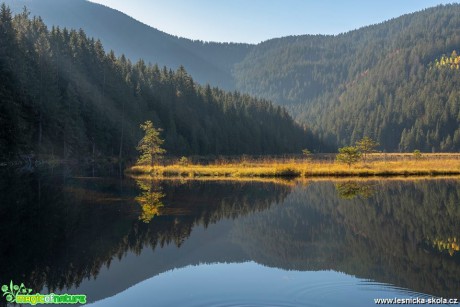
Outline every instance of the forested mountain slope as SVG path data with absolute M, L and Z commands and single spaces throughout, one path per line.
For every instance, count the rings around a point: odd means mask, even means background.
M 454 50 L 460 52 L 460 4 L 445 5 L 406 15 L 381 23 L 338 35 L 305 35 L 273 39 L 257 45 L 206 43 L 174 37 L 144 25 L 125 15 L 112 9 L 81 0 L 58 1 L 54 0 L 8 0 L 18 12 L 25 3 L 35 15 L 45 16 L 47 24 L 68 25 L 76 28 L 81 27 L 92 36 L 100 37 L 106 48 L 127 53 L 127 58 L 135 61 L 141 56 L 146 62 L 165 64 L 175 69 L 182 64 L 198 82 L 204 84 L 219 85 L 284 105 L 297 121 L 312 128 L 314 133 L 320 136 L 322 142 L 335 147 L 351 144 L 366 135 L 380 142 L 380 149 L 387 151 L 410 151 L 417 149 L 424 151 L 451 151 L 460 150 L 460 123 L 458 93 L 459 72 L 455 69 L 433 68 L 435 61 L 440 59 L 443 55 L 450 56 Z
M 253 46 L 248 44 L 222 43 L 195 41 L 170 35 L 142 23 L 116 10 L 98 4 L 83 0 L 2 0 L 11 8 L 14 13 L 21 13 L 25 5 L 30 12 L 32 16 L 40 16 L 50 29 L 53 25 L 70 29 L 83 29 L 88 36 L 99 38 L 107 51 L 113 50 L 118 54 L 122 53 L 133 62 L 143 59 L 147 63 L 157 64 L 175 69 L 182 65 L 194 78 L 199 83 L 204 84 L 208 83 L 229 90 L 235 90 L 233 78 L 231 72 L 233 65 L 241 60 Z
M 332 144 L 343 145 L 352 143 L 366 135 L 376 139 L 382 144 L 381 149 L 389 151 L 420 149 L 426 151 L 448 151 L 460 149 L 460 125 L 458 87 L 460 72 L 456 69 L 432 68 L 435 61 L 445 54 L 450 56 L 453 50 L 460 50 L 460 5 L 454 4 L 433 8 L 407 15 L 379 24 L 335 36 L 301 36 L 270 40 L 256 46 L 241 63 L 237 64 L 235 74 L 238 89 L 260 97 L 264 97 L 288 106 L 297 119 L 310 125 L 321 134 L 322 138 Z
M 109 156 L 132 157 L 136 155 L 136 145 L 142 136 L 139 125 L 146 120 L 153 120 L 155 126 L 164 129 L 162 133 L 167 151 L 172 155 L 255 154 L 298 152 L 305 147 L 314 148 L 311 135 L 295 123 L 285 110 L 268 102 L 235 92 L 231 93 L 195 83 L 182 66 L 175 71 L 148 64 L 141 60 L 133 64 L 124 56 L 116 57 L 113 52 L 106 53 L 100 41 L 88 38 L 83 30 L 78 31 L 56 28 L 48 29 L 40 18 L 30 19 L 26 12 L 12 17 L 10 10 L 3 5 L 0 15 L 0 157 L 11 158 L 19 154 L 32 153 L 57 157 L 105 157 Z

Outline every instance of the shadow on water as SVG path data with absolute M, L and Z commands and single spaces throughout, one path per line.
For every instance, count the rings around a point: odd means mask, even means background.
M 89 177 L 72 175 L 74 170 L 62 170 L 28 173 L 4 172 L 0 178 L 0 200 L 1 284 L 14 280 L 25 284 L 36 291 L 46 289 L 57 292 L 72 288 L 78 293 L 78 288 L 92 278 L 98 279 L 101 271 L 110 271 L 113 261 L 121 267 L 128 254 L 140 256 L 150 250 L 156 258 L 154 268 L 140 268 L 145 275 L 117 280 L 120 289 L 101 293 L 102 297 L 112 295 L 142 280 L 174 268 L 200 263 L 253 261 L 267 266 L 300 271 L 333 270 L 423 293 L 447 297 L 457 297 L 460 280 L 460 259 L 457 242 L 460 231 L 460 187 L 455 180 L 375 181 L 334 183 L 328 181 L 294 185 L 284 185 L 267 182 L 172 181 L 136 180 L 119 177 Z M 205 231 L 212 225 L 221 225 L 223 236 Z M 169 245 L 178 248 L 167 253 L 162 251 Z M 189 239 L 192 246 L 183 246 Z

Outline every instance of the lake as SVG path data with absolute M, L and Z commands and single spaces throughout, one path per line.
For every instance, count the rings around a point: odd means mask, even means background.
M 168 180 L 135 180 L 117 175 L 117 169 L 89 170 L 67 167 L 29 173 L 5 169 L 0 176 L 0 234 L 1 250 L 0 285 L 23 284 L 35 293 L 85 294 L 89 306 L 374 306 L 376 299 L 429 300 L 455 299 L 460 297 L 460 185 L 458 179 L 421 179 L 278 181 Z M 4 296 L 0 304 L 6 305 Z

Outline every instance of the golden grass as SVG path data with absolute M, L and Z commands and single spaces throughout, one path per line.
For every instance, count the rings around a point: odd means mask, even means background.
M 278 178 L 268 177 L 225 177 L 221 176 L 195 177 L 186 177 L 182 176 L 166 177 L 164 176 L 156 178 L 149 174 L 138 174 L 128 173 L 129 177 L 130 177 L 136 180 L 151 180 L 153 179 L 163 181 L 177 182 L 182 184 L 190 182 L 197 181 L 204 182 L 202 181 L 215 182 L 232 182 L 236 181 L 241 182 L 251 182 L 270 183 L 274 183 L 280 185 L 290 186 L 294 186 L 298 181 L 297 179 L 277 177 Z
M 218 163 L 206 165 L 195 164 L 183 165 L 176 164 L 160 166 L 155 166 L 152 170 L 151 166 L 134 166 L 126 171 L 131 174 L 149 174 L 158 177 L 180 177 L 184 178 L 209 177 L 242 178 L 291 178 L 304 177 L 302 178 L 329 176 L 340 177 L 347 177 L 354 176 L 359 177 L 382 176 L 419 176 L 460 175 L 460 154 L 437 155 L 425 154 L 423 158 L 418 160 L 414 159 L 409 155 L 393 154 L 372 155 L 372 160 L 366 163 L 360 162 L 349 167 L 345 164 L 334 161 L 309 161 L 296 159 L 284 160 L 249 161 L 245 160 L 238 162 Z M 387 159 L 391 155 L 400 155 L 399 159 Z

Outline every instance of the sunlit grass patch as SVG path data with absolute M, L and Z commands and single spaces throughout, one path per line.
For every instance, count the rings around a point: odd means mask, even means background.
M 361 162 L 350 166 L 333 160 L 323 161 L 319 160 L 283 159 L 252 160 L 245 158 L 240 161 L 226 162 L 220 160 L 214 163 L 206 165 L 189 163 L 188 164 L 178 163 L 168 165 L 146 166 L 134 166 L 126 171 L 132 174 L 148 174 L 160 177 L 223 177 L 232 178 L 255 177 L 282 177 L 286 178 L 331 176 L 339 177 L 404 176 L 427 176 L 450 175 L 460 175 L 460 155 L 456 154 L 424 154 L 421 159 L 415 159 L 411 154 L 373 154 L 366 163 Z

